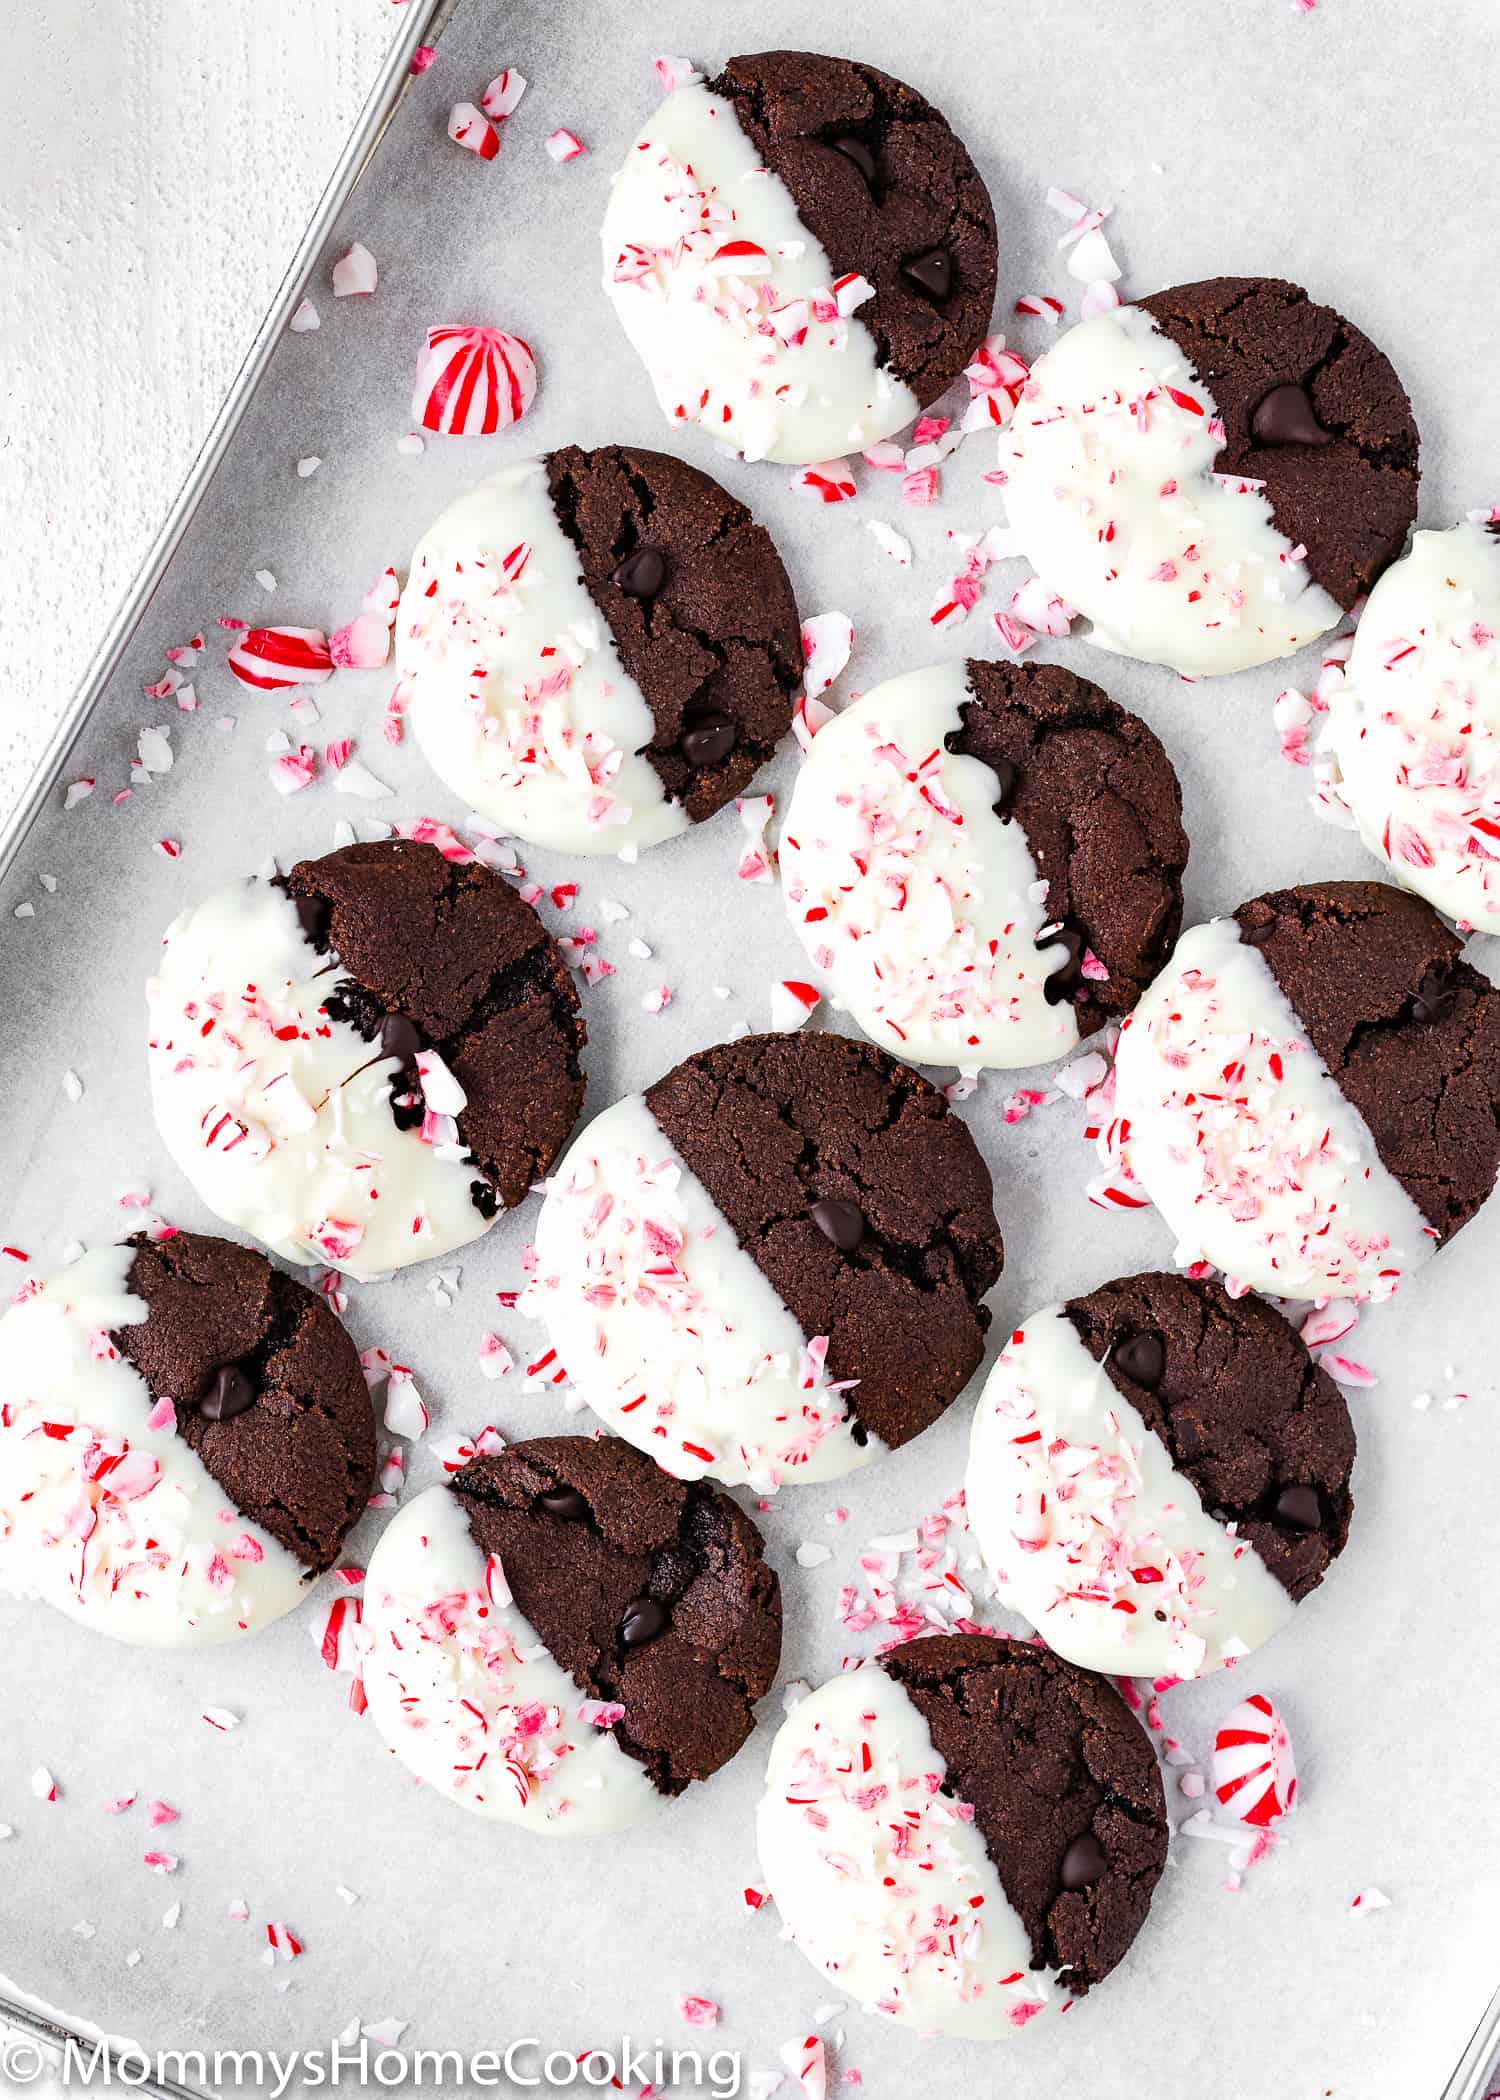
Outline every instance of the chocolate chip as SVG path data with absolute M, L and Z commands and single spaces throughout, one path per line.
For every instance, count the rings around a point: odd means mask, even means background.
M 1101 1877 L 1107 1868 L 1108 1860 L 1102 1844 L 1092 1832 L 1086 1832 L 1071 1842 L 1063 1858 L 1061 1869 L 1062 1888 L 1073 1893 L 1091 1885 Z
M 640 599 L 654 598 L 662 589 L 666 576 L 666 564 L 662 553 L 649 546 L 640 546 L 620 561 L 611 574 L 611 580 L 625 595 Z
M 668 1615 L 659 1604 L 649 1597 L 640 1597 L 627 1607 L 620 1629 L 620 1640 L 627 1649 L 642 1646 L 656 1639 L 665 1631 L 668 1624 Z
M 1252 436 L 1260 443 L 1269 446 L 1324 446 L 1333 442 L 1333 436 L 1319 424 L 1310 398 L 1304 387 L 1294 382 L 1276 386 L 1263 398 L 1254 412 L 1251 423 Z
M 500 1192 L 493 1183 L 486 1179 L 477 1179 L 470 1183 L 470 1201 L 482 1219 L 491 1220 L 497 1215 L 500 1205 Z
M 876 161 L 872 151 L 865 141 L 857 136 L 850 135 L 833 140 L 833 149 L 849 160 L 858 170 L 867 186 L 873 187 L 876 179 Z
M 682 756 L 695 768 L 721 764 L 734 748 L 738 737 L 738 726 L 730 717 L 716 712 L 705 715 L 683 734 L 680 740 Z
M 820 1199 L 809 1205 L 809 1217 L 818 1228 L 840 1251 L 851 1252 L 860 1246 L 865 1237 L 867 1228 L 864 1213 L 856 1203 L 841 1199 Z
M 1145 1390 L 1155 1390 L 1163 1377 L 1165 1368 L 1165 1348 L 1161 1335 L 1148 1329 L 1127 1337 L 1118 1344 L 1113 1353 L 1113 1360 L 1125 1376 Z
M 917 289 L 930 298 L 937 300 L 945 299 L 952 289 L 953 267 L 951 255 L 943 247 L 935 247 L 901 264 L 902 275 Z
M 1448 1018 L 1456 1004 L 1456 988 L 1436 972 L 1428 972 L 1424 976 L 1413 999 L 1413 1017 L 1420 1022 L 1435 1022 Z
M 386 1015 L 381 1024 L 380 1037 L 382 1055 L 398 1059 L 402 1065 L 410 1064 L 423 1045 L 423 1038 L 416 1025 L 404 1015 L 392 1013 Z
M 243 1413 L 254 1404 L 256 1393 L 250 1380 L 238 1365 L 228 1364 L 219 1368 L 198 1403 L 199 1413 L 207 1420 L 217 1422 L 229 1420 Z
M 538 1498 L 538 1505 L 542 1511 L 555 1518 L 566 1521 L 577 1521 L 588 1516 L 588 1504 L 580 1492 L 570 1487 L 562 1487 L 541 1494 Z
M 1309 1485 L 1295 1484 L 1282 1488 L 1276 1499 L 1275 1514 L 1278 1521 L 1295 1531 L 1310 1533 L 1321 1529 L 1323 1518 L 1317 1491 Z
M 331 918 L 331 905 L 326 899 L 313 895 L 297 895 L 291 898 L 303 934 L 312 945 L 321 950 L 327 947 L 329 923 Z

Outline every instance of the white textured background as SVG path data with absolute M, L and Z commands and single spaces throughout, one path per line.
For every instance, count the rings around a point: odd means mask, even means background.
M 394 0 L 31 0 L 6 9 L 0 73 L 0 750 L 0 807 L 10 807 L 141 559 L 237 369 L 402 17 Z

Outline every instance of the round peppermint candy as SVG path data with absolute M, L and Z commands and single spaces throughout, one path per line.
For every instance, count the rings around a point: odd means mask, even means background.
M 363 1280 L 451 1252 L 482 1235 L 500 1210 L 519 1204 L 561 1151 L 581 1108 L 584 1025 L 562 955 L 532 908 L 491 869 L 452 862 L 429 844 L 394 840 L 346 846 L 279 879 L 238 882 L 188 909 L 169 927 L 148 993 L 150 1073 L 157 1125 L 171 1155 L 210 1208 L 294 1263 L 325 1263 Z
M 1329 695 L 1327 739 L 1338 768 L 1338 793 L 1355 817 L 1366 845 L 1384 860 L 1391 874 L 1465 929 L 1500 933 L 1500 537 L 1494 527 L 1469 524 L 1444 532 L 1417 532 L 1409 554 L 1382 576 L 1360 618 L 1346 672 Z
M 1096 645 L 1197 676 L 1238 671 L 1291 653 L 1334 627 L 1400 551 L 1415 514 L 1419 442 L 1407 396 L 1389 360 L 1349 322 L 1282 279 L 1222 278 L 1174 288 L 1072 327 L 1035 365 L 999 447 L 1008 517 L 1022 548 L 1048 587 L 1091 623 Z
M 865 64 L 782 50 L 731 59 L 717 77 L 676 87 L 640 133 L 614 183 L 602 230 L 605 290 L 651 379 L 664 414 L 675 427 L 695 425 L 749 458 L 816 463 L 888 438 L 956 379 L 987 334 L 998 264 L 993 207 L 969 155 L 938 112 L 915 90 Z
M 986 1382 L 974 1419 L 966 1493 L 967 1510 L 1003 1603 L 1026 1618 L 1054 1650 L 1082 1666 L 1120 1675 L 1194 1677 L 1260 1647 L 1322 1579 L 1348 1538 L 1355 1436 L 1343 1394 L 1279 1313 L 1254 1296 L 1234 1298 L 1216 1281 L 1159 1273 L 1125 1278 L 1031 1316 L 1013 1333 Z
M 969 660 L 897 677 L 866 693 L 816 733 L 796 784 L 778 849 L 786 908 L 816 970 L 866 1033 L 895 1055 L 921 1063 L 1017 1068 L 1057 1060 L 1105 1022 L 1130 1010 L 1168 955 L 1181 924 L 1181 879 L 1187 853 L 1177 778 L 1159 740 L 1097 687 L 1056 665 Z
M 273 1268 L 261 1254 L 214 1238 L 176 1233 L 89 1253 L 46 1282 L 27 1286 L 0 1322 L 0 1589 L 44 1600 L 102 1632 L 141 1645 L 182 1646 L 225 1642 L 256 1631 L 296 1607 L 312 1577 L 333 1565 L 373 1486 L 376 1431 L 357 1350 L 325 1301 Z
M 585 1129 L 549 1181 L 535 1237 L 535 1270 L 522 1307 L 544 1322 L 560 1361 L 581 1397 L 614 1429 L 675 1474 L 770 1490 L 786 1482 L 835 1478 L 910 1440 L 937 1419 L 978 1367 L 990 1314 L 981 1301 L 1001 1271 L 1002 1251 L 989 1173 L 966 1126 L 931 1084 L 873 1047 L 826 1033 L 750 1037 L 693 1055 L 646 1091 L 618 1102 Z
M 1150 1743 L 1112 1687 L 1036 1645 L 985 1636 L 941 1635 L 911 1642 L 822 1686 L 799 1702 L 775 1738 L 757 1824 L 760 1863 L 788 1934 L 837 1989 L 906 2026 L 961 2038 L 1001 2039 L 1054 2004 L 1054 1987 L 1081 1996 L 1116 1968 L 1141 1927 L 1167 1857 L 1168 1830 L 1161 1781 Z
M 425 1783 L 474 1812 L 552 1835 L 589 1835 L 634 1824 L 733 1758 L 752 1732 L 754 1703 L 772 1686 L 781 1650 L 781 1599 L 755 1524 L 725 1496 L 704 1485 L 676 1482 L 618 1438 L 538 1438 L 471 1461 L 452 1480 L 409 1501 L 382 1535 L 366 1575 L 364 1687 L 370 1714 L 386 1743 Z
M 415 733 L 429 762 L 454 793 L 510 833 L 544 846 L 597 855 L 654 845 L 713 813 L 744 791 L 789 728 L 803 669 L 797 612 L 789 580 L 769 536 L 717 482 L 661 453 L 614 446 L 587 451 L 571 447 L 508 467 L 445 511 L 415 551 L 396 621 L 397 662 Z
M 1181 1265 L 1206 1259 L 1236 1284 L 1297 1300 L 1380 1299 L 1473 1216 L 1492 1190 L 1500 1154 L 1500 1001 L 1491 982 L 1460 957 L 1461 944 L 1426 903 L 1377 882 L 1331 882 L 1273 892 L 1241 906 L 1234 916 L 1191 928 L 1121 1031 L 1116 1067 L 1116 1105 L 1127 1163 L 1176 1235 Z

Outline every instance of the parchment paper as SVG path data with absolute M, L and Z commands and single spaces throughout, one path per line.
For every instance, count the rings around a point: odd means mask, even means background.
M 1425 437 L 1421 523 L 1442 526 L 1500 491 L 1500 292 L 1489 235 L 1497 17 L 1489 0 L 1329 0 L 1305 17 L 1280 0 L 1015 0 L 1008 6 L 843 9 L 819 0 L 623 8 L 470 0 L 392 127 L 314 286 L 321 330 L 290 338 L 74 767 L 100 781 L 82 809 L 48 814 L 0 898 L 0 1172 L 7 1241 L 50 1268 L 72 1236 L 98 1242 L 137 1222 L 116 1200 L 136 1189 L 183 1226 L 213 1227 L 156 1145 L 147 1107 L 141 987 L 163 926 L 188 899 L 244 869 L 329 848 L 337 820 L 464 814 L 406 748 L 379 741 L 388 674 L 338 675 L 309 743 L 348 733 L 397 793 L 389 804 L 273 794 L 263 740 L 287 715 L 227 676 L 215 614 L 336 626 L 454 493 L 513 455 L 567 441 L 672 443 L 599 289 L 596 230 L 610 173 L 656 96 L 650 58 L 802 44 L 860 55 L 920 84 L 963 132 L 994 192 L 1002 233 L 1001 323 L 1024 350 L 1046 334 L 1008 317 L 1019 293 L 1077 294 L 1055 253 L 1049 181 L 1105 204 L 1128 293 L 1227 271 L 1282 272 L 1349 312 L 1396 358 Z M 284 2047 L 325 2041 L 351 2017 L 410 2019 L 408 2041 L 470 2049 L 527 2034 L 577 2050 L 629 2035 L 737 2046 L 762 2067 L 836 1995 L 740 1896 L 756 1876 L 751 1821 L 780 1694 L 737 1763 L 644 1830 L 602 1843 L 552 1844 L 477 1821 L 412 1786 L 316 1659 L 313 1607 L 233 1650 L 152 1656 L 109 1645 L 40 1607 L 0 1606 L 0 1822 L 0 1972 L 81 2015 L 154 2044 Z M 1179 1840 L 1148 1925 L 1122 1969 L 1088 2001 L 996 2048 L 925 2041 L 851 2009 L 844 2055 L 875 2100 L 990 2092 L 1230 2100 L 1408 2100 L 1437 2090 L 1497 1978 L 1495 1582 L 1497 1204 L 1356 1337 L 1381 1384 L 1352 1398 L 1361 1435 L 1355 1528 L 1345 1558 L 1281 1639 L 1234 1674 L 1168 1695 L 1169 1727 L 1200 1755 L 1235 1697 L 1266 1689 L 1294 1729 L 1304 1793 L 1284 1846 L 1230 1894 L 1221 1847 Z M 803 970 L 775 890 L 737 885 L 732 812 L 630 868 L 525 854 L 543 881 L 580 880 L 580 907 L 620 974 L 586 999 L 593 1110 L 743 1022 L 765 1025 L 769 982 Z M 1375 873 L 1352 836 L 1320 825 L 1275 744 L 1272 697 L 1316 675 L 1311 661 L 1199 686 L 1073 644 L 1053 646 L 1157 727 L 1182 773 L 1191 839 L 1190 921 L 1279 882 Z M 942 534 L 1000 520 L 990 441 L 976 438 L 945 472 L 942 506 L 914 512 L 880 476 L 835 512 L 790 493 L 786 470 L 721 461 L 694 433 L 680 447 L 750 501 L 787 554 L 804 612 L 850 612 L 857 644 L 844 692 L 937 657 L 986 650 L 988 610 L 935 637 L 925 613 L 946 573 Z M 1159 1220 L 1105 1216 L 1084 1200 L 1091 1162 L 1071 1103 L 1005 1128 L 1001 1074 L 964 1108 L 993 1167 L 1008 1264 L 993 1301 L 997 1336 L 1036 1305 L 1172 1255 Z M 350 1326 L 413 1364 L 443 1434 L 494 1420 L 512 1437 L 578 1423 L 555 1397 L 479 1380 L 478 1335 L 498 1327 L 522 1361 L 536 1335 L 492 1296 L 518 1283 L 531 1206 L 467 1254 L 456 1304 L 436 1307 L 423 1270 L 354 1294 Z M 785 1679 L 821 1680 L 846 1650 L 832 1608 L 860 1545 L 933 1509 L 961 1477 L 971 1401 L 913 1446 L 835 1490 L 791 1491 L 763 1520 L 787 1588 Z M 397 455 L 422 332 L 440 321 L 498 322 L 534 344 L 543 384 L 521 432 Z M 446 143 L 446 113 L 509 63 L 534 83 L 489 167 Z M 175 1877 L 148 1873 L 143 1808 L 110 1820 L 103 1803 L 133 1787 L 177 1805 Z M 140 694 L 194 629 L 209 636 L 196 718 Z M 172 719 L 176 770 L 114 809 L 139 727 Z M 375 298 L 334 302 L 326 267 L 357 236 L 381 263 Z M 261 1967 L 264 1921 L 289 1922 L 307 1948 L 291 1967 Z M 693 2035 L 674 2013 L 684 1990 L 723 2000 L 717 2035 Z M 893 523 L 919 550 L 903 575 L 862 527 L 868 515 Z M 586 140 L 586 158 L 556 167 L 541 142 L 559 124 Z M 804 1572 L 793 1558 L 803 1538 L 832 1544 L 832 1562 Z M 1351 1920 L 1353 1894 L 1374 1883 L 1392 1907 Z M 199 1720 L 209 1703 L 244 1715 L 228 1737 Z M 31 1795 L 38 1764 L 61 1783 L 55 1805 Z M 1007 603 L 1020 568 L 993 580 L 986 607 Z M 662 980 L 675 996 L 659 1018 L 640 999 Z M 606 928 L 601 896 L 627 901 L 632 919 Z M 110 461 L 99 461 L 100 530 L 108 530 Z

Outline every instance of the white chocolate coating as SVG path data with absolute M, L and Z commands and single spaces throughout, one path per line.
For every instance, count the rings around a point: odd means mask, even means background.
M 995 814 L 999 785 L 990 766 L 945 748 L 971 692 L 964 665 L 956 661 L 886 681 L 818 730 L 795 784 L 778 850 L 787 910 L 813 964 L 868 1036 L 890 1053 L 917 1063 L 1020 1068 L 1064 1057 L 1079 1043 L 1076 1017 L 1070 1003 L 1047 1004 L 1042 985 L 1068 956 L 1061 943 L 1036 944 L 1047 918 L 1046 893 L 1021 824 Z
M 396 620 L 396 667 L 408 692 L 411 724 L 428 763 L 467 805 L 528 842 L 565 851 L 598 855 L 651 846 L 685 829 L 688 820 L 642 752 L 654 736 L 654 719 L 642 691 L 621 663 L 612 635 L 587 588 L 576 548 L 563 529 L 550 497 L 543 460 L 517 462 L 475 488 L 440 516 L 415 550 Z
M 1343 615 L 1277 526 L 1261 486 L 1214 472 L 1225 438 L 1214 401 L 1189 360 L 1143 309 L 1125 305 L 1073 327 L 1036 364 L 999 449 L 1009 523 L 1028 558 L 1049 587 L 1094 624 L 1090 639 L 1102 648 L 1200 676 L 1238 671 L 1288 654 L 1331 629 Z
M 990 1373 L 974 1416 L 966 1488 L 967 1512 L 1003 1604 L 1023 1615 L 1056 1653 L 1084 1667 L 1112 1674 L 1193 1678 L 1260 1646 L 1292 1616 L 1293 1600 L 1248 1544 L 1207 1513 L 1193 1484 L 1175 1469 L 1168 1448 L 1109 1379 L 1059 1305 L 1034 1313 L 1013 1336 Z
M 342 974 L 304 935 L 292 902 L 281 889 L 257 878 L 222 889 L 179 916 L 165 937 L 159 971 L 147 986 L 150 1073 L 156 1121 L 167 1150 L 211 1210 L 294 1263 L 329 1263 L 360 1281 L 451 1252 L 489 1229 L 469 1195 L 477 1175 L 450 1121 L 438 1118 L 436 1143 L 396 1126 L 389 1101 L 394 1063 L 347 1022 L 327 1019 L 321 1002 Z
M 422 1781 L 477 1814 L 550 1835 L 586 1836 L 629 1827 L 651 1815 L 663 1801 L 641 1765 L 620 1747 L 610 1729 L 579 1717 L 588 1697 L 559 1665 L 511 1598 L 498 1557 L 485 1557 L 471 1535 L 463 1503 L 446 1487 L 438 1485 L 410 1501 L 387 1526 L 371 1557 L 366 1578 L 364 1687 L 370 1715 L 385 1742 Z
M 536 1269 L 521 1308 L 541 1321 L 581 1397 L 615 1431 L 680 1479 L 715 1478 L 768 1493 L 784 1483 L 834 1479 L 868 1463 L 884 1448 L 873 1435 L 861 1446 L 846 1423 L 844 1395 L 821 1375 L 827 1340 L 807 1337 L 699 1181 L 676 1152 L 639 1094 L 605 1110 L 578 1138 L 549 1181 L 535 1236 Z
M 1020 2028 L 1049 1994 L 1040 1973 L 1031 1971 L 1032 1947 L 965 1802 L 939 1792 L 948 1771 L 920 1711 L 899 1684 L 874 1662 L 832 1680 L 799 1702 L 776 1735 L 757 1821 L 758 1857 L 789 1936 L 832 1983 L 867 2007 L 920 2030 L 973 2039 L 998 2039 Z
M 1327 741 L 1338 762 L 1340 795 L 1354 815 L 1366 846 L 1385 861 L 1392 875 L 1464 928 L 1500 934 L 1500 539 L 1479 525 L 1465 524 L 1445 532 L 1417 531 L 1408 554 L 1378 580 L 1361 616 L 1344 680 L 1329 695 Z
M 855 310 L 870 288 L 855 278 L 836 279 L 834 265 L 801 220 L 787 185 L 765 168 L 728 102 L 697 82 L 669 94 L 635 142 L 614 182 L 602 229 L 604 287 L 651 380 L 664 413 L 675 427 L 694 423 L 750 460 L 813 463 L 886 438 L 912 420 L 920 406 L 910 388 L 879 364 L 876 341 Z
M 1178 1238 L 1179 1265 L 1206 1258 L 1235 1284 L 1294 1299 L 1385 1299 L 1433 1249 L 1433 1234 L 1408 1194 L 1380 1160 L 1367 1124 L 1330 1075 L 1261 954 L 1240 939 L 1237 923 L 1228 917 L 1189 930 L 1122 1030 L 1116 1061 L 1116 1114 L 1129 1125 L 1124 1158 Z
M 44 1600 L 85 1624 L 128 1643 L 163 1647 L 219 1644 L 253 1632 L 292 1610 L 306 1592 L 308 1570 L 280 1542 L 240 1512 L 170 1422 L 152 1428 L 153 1398 L 146 1381 L 110 1340 L 111 1332 L 146 1320 L 147 1305 L 126 1288 L 134 1250 L 118 1246 L 87 1254 L 44 1284 L 30 1285 L 0 1320 L 0 1590 Z

